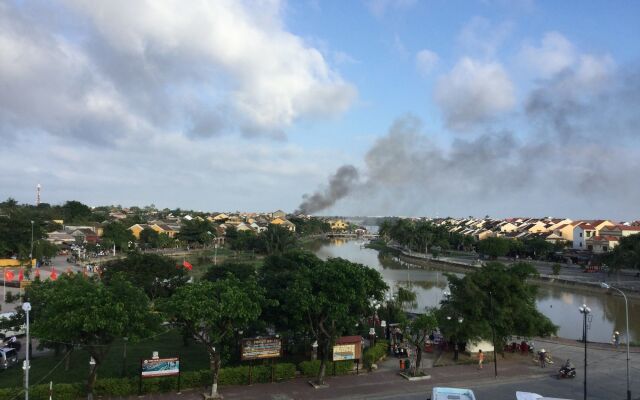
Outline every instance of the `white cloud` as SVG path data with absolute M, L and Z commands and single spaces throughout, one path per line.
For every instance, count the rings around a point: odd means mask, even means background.
M 0 69 L 0 84 L 8 88 L 0 97 L 0 114 L 12 132 L 28 129 L 42 130 L 57 136 L 80 136 L 89 140 L 108 140 L 110 135 L 139 134 L 143 127 L 153 131 L 168 125 L 181 127 L 187 133 L 191 124 L 198 128 L 198 136 L 212 135 L 221 131 L 240 131 L 244 133 L 280 135 L 297 120 L 307 117 L 331 117 L 348 110 L 356 96 L 356 89 L 331 68 L 322 54 L 299 37 L 288 32 L 283 25 L 279 1 L 266 1 L 250 5 L 237 1 L 160 1 L 129 2 L 122 0 L 96 3 L 91 1 L 69 0 L 63 10 L 79 21 L 72 41 L 64 27 L 48 25 L 43 9 L 0 5 L 0 48 L 4 57 Z
M 558 32 L 552 31 L 545 34 L 541 41 L 540 46 L 536 47 L 529 44 L 525 44 L 520 51 L 518 56 L 519 60 L 526 68 L 534 71 L 542 77 L 549 77 L 564 70 L 572 65 L 577 60 L 577 53 L 575 47 L 568 39 Z
M 515 104 L 514 86 L 501 64 L 496 62 L 483 62 L 465 57 L 460 60 L 449 73 L 440 77 L 435 88 L 435 100 L 442 111 L 448 128 L 459 131 L 471 130 L 476 124 L 482 123 L 503 112 L 510 110 Z
M 439 57 L 436 53 L 428 49 L 424 49 L 419 51 L 416 55 L 416 66 L 419 72 L 425 76 L 429 75 L 432 71 L 439 61 Z

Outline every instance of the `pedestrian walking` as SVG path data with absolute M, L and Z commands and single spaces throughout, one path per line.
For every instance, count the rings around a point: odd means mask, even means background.
M 542 349 L 539 353 L 540 368 L 545 368 L 546 366 L 546 353 L 545 349 Z
M 478 363 L 479 369 L 483 369 L 484 354 L 481 349 L 479 349 L 478 354 Z
M 459 353 L 459 347 L 457 342 L 455 342 L 454 347 L 454 361 L 458 361 Z
M 619 347 L 620 341 L 620 333 L 617 331 L 615 331 L 613 335 L 613 343 L 616 349 Z

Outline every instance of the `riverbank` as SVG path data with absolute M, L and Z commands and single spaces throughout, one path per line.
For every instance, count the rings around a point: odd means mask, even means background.
M 539 272 L 539 277 L 531 279 L 535 283 L 564 288 L 578 288 L 592 293 L 605 294 L 610 291 L 600 287 L 600 282 L 607 281 L 609 277 L 602 274 L 588 274 L 580 271 L 574 267 L 575 271 L 571 271 L 571 273 L 562 272 L 557 276 L 544 273 L 539 266 L 533 264 Z M 392 252 L 402 261 L 422 269 L 427 268 L 434 268 L 452 272 L 467 273 L 476 270 L 482 265 L 474 262 L 467 262 L 446 257 L 432 258 L 426 258 L 424 254 L 410 253 L 398 248 L 387 246 L 388 251 Z M 627 284 L 619 285 L 629 298 L 640 299 L 640 286 Z M 374 249 L 380 251 L 384 251 L 382 247 L 378 244 Z M 565 266 L 565 272 L 569 268 Z

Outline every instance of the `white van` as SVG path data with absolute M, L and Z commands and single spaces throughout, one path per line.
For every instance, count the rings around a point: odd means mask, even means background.
M 0 329 L 0 339 L 8 338 L 14 336 L 20 336 L 26 334 L 26 328 L 24 324 L 20 325 L 22 326 L 17 327 L 4 329 Z M 15 316 L 17 312 L 7 312 L 3 313 L 0 313 L 0 320 L 9 320 Z
M 468 389 L 453 388 L 443 387 L 434 387 L 432 393 L 430 400 L 476 400 L 475 396 L 472 390 Z

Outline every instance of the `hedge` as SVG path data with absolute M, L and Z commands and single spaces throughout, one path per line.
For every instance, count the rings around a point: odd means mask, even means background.
M 344 375 L 350 373 L 353 369 L 355 365 L 353 361 L 349 360 L 350 361 L 339 361 L 337 362 L 327 361 L 326 368 L 326 375 L 334 375 L 334 363 L 335 365 L 335 375 Z M 320 368 L 321 362 L 320 360 L 315 360 L 313 361 L 304 361 L 299 364 L 299 369 L 303 375 L 309 377 L 313 377 L 317 376 Z
M 363 361 L 365 368 L 370 369 L 372 365 L 382 358 L 387 354 L 388 350 L 388 343 L 383 340 L 378 340 L 374 346 L 366 349 L 363 357 Z
M 97 380 L 93 391 L 96 396 L 115 397 L 124 397 L 138 394 L 139 378 L 109 378 Z M 249 383 L 249 366 L 221 368 L 218 381 L 219 385 L 244 385 Z M 142 379 L 142 393 L 152 393 L 169 392 L 177 390 L 177 377 L 166 377 L 164 378 L 156 378 Z M 181 373 L 181 388 L 195 388 L 204 387 L 211 384 L 212 377 L 209 369 L 199 371 L 190 371 Z M 86 392 L 84 384 L 54 384 L 53 389 L 53 397 L 57 400 L 75 400 L 84 396 Z M 295 377 L 296 369 L 295 365 L 291 363 L 274 364 L 274 380 L 278 381 L 291 379 Z M 272 373 L 271 365 L 258 365 L 253 367 L 252 374 L 252 383 L 258 383 L 271 382 Z M 49 400 L 49 384 L 30 386 L 30 400 Z M 23 394 L 22 388 L 0 389 L 0 400 L 14 400 Z

